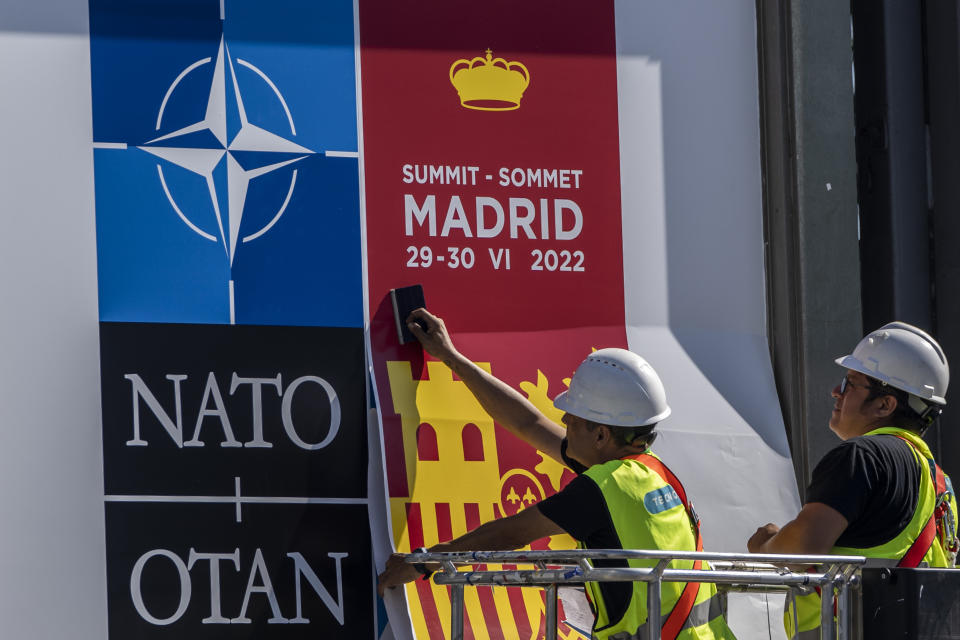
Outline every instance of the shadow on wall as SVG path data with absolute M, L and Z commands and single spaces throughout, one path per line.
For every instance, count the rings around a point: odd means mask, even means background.
M 672 332 L 680 345 L 700 371 L 731 406 L 768 446 L 779 455 L 790 458 L 791 454 L 778 403 L 769 401 L 777 395 L 766 341 L 762 335 L 694 329 L 676 329 Z

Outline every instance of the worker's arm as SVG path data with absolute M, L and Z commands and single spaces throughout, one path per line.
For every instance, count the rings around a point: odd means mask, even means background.
M 563 529 L 541 513 L 537 506 L 532 506 L 510 517 L 488 522 L 456 539 L 430 547 L 429 552 L 446 552 L 480 550 L 484 551 L 513 550 L 524 546 L 537 539 L 563 533 Z M 382 596 L 385 588 L 398 586 L 417 579 L 420 575 L 411 563 L 406 562 L 401 554 L 393 554 L 387 562 L 384 571 L 378 577 L 378 592 Z M 440 570 L 440 564 L 427 564 L 430 570 Z
M 493 420 L 539 450 L 564 465 L 560 452 L 561 443 L 565 435 L 565 430 L 545 416 L 522 394 L 476 365 L 456 350 L 442 320 L 423 309 L 417 309 L 411 313 L 407 321 L 408 327 L 430 355 L 444 362 L 466 385 Z M 417 321 L 426 326 L 426 332 L 418 325 Z
M 753 553 L 762 553 L 804 555 L 819 555 L 828 554 L 848 525 L 847 519 L 835 509 L 822 503 L 814 502 L 805 505 L 795 519 L 780 528 L 771 523 L 759 528 L 747 543 L 748 550 Z

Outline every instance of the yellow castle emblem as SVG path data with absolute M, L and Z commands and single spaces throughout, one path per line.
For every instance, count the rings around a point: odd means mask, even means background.
M 525 469 L 513 468 L 500 475 L 494 422 L 462 382 L 455 379 L 444 363 L 427 361 L 427 378 L 414 380 L 409 361 L 387 361 L 390 392 L 395 411 L 401 416 L 403 448 L 409 495 L 390 498 L 391 521 L 397 551 L 408 552 L 420 544 L 428 546 L 463 534 L 480 523 L 513 514 L 546 498 L 544 488 L 534 474 Z M 496 625 L 505 640 L 535 640 L 545 612 L 542 597 L 536 589 L 518 589 L 519 602 L 512 602 L 505 587 L 466 589 L 465 607 L 475 639 L 489 640 L 488 625 Z M 447 587 L 431 583 L 418 585 L 431 592 L 430 603 L 422 602 L 415 582 L 405 588 L 416 638 L 440 637 L 430 632 L 427 611 L 434 610 L 443 629 L 443 637 L 449 637 L 450 602 Z M 558 420 L 563 413 L 551 406 L 546 375 L 537 370 L 537 382 L 519 383 L 531 402 L 552 419 Z M 554 491 L 558 490 L 564 467 L 543 453 L 535 471 L 546 476 Z M 550 548 L 573 548 L 576 542 L 566 534 L 551 537 Z M 559 635 L 566 640 L 584 640 L 576 631 L 562 627 Z M 487 599 L 494 612 L 484 611 L 483 599 Z M 490 363 L 476 363 L 490 373 Z
M 519 108 L 522 96 L 530 82 L 530 75 L 526 67 L 518 61 L 508 61 L 503 58 L 493 58 L 492 51 L 488 47 L 485 57 L 475 57 L 471 60 L 459 59 L 452 64 L 449 71 L 450 81 L 457 90 L 461 105 L 470 109 L 492 111 L 514 110 Z

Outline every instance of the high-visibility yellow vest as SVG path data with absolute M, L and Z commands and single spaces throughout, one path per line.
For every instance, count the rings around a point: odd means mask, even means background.
M 916 509 L 908 524 L 897 536 L 883 544 L 867 548 L 834 546 L 830 553 L 837 555 L 859 555 L 875 560 L 869 564 L 875 566 L 881 564 L 893 567 L 902 559 L 926 526 L 938 505 L 938 497 L 933 473 L 935 462 L 927 444 L 916 433 L 893 427 L 882 427 L 863 434 L 867 436 L 890 434 L 907 440 L 919 467 L 921 480 Z M 948 492 L 939 497 L 948 506 L 942 527 L 934 538 L 930 547 L 923 556 L 923 561 L 930 567 L 940 568 L 953 567 L 954 561 L 951 550 L 955 553 L 957 542 L 957 505 L 949 478 L 944 476 Z M 797 637 L 801 640 L 820 640 L 821 597 L 815 590 L 810 592 L 796 597 L 796 611 Z M 794 612 L 788 602 L 783 618 L 788 637 L 792 637 L 794 632 Z
M 624 549 L 657 549 L 692 551 L 696 549 L 696 538 L 694 526 L 676 490 L 657 473 L 638 460 L 627 458 L 592 466 L 584 473 L 594 481 L 602 492 L 616 532 Z M 596 615 L 593 637 L 600 640 L 628 640 L 645 637 L 647 584 L 633 581 L 631 599 L 626 612 L 621 619 L 611 620 L 598 583 L 586 583 L 586 590 Z M 735 639 L 726 624 L 720 599 L 713 583 L 702 582 L 699 586 L 691 611 L 676 637 L 683 640 Z M 661 627 L 680 598 L 685 583 L 663 582 L 661 586 L 661 620 L 656 621 Z M 653 567 L 656 560 L 630 560 L 629 567 Z M 670 564 L 671 568 L 691 569 L 694 561 L 673 560 Z

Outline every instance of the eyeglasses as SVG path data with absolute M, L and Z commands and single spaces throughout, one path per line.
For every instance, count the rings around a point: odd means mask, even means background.
M 840 393 L 841 397 L 845 392 L 848 386 L 851 387 L 857 388 L 872 389 L 871 385 L 861 385 L 851 382 L 847 376 L 844 376 L 839 386 Z

